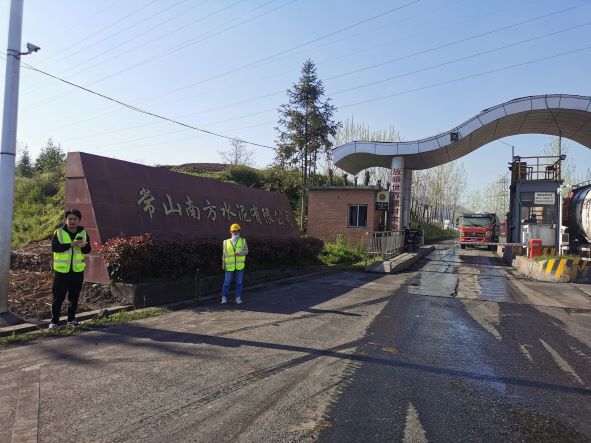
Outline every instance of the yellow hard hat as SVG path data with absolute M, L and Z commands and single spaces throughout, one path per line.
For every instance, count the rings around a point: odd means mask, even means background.
M 230 232 L 242 231 L 241 230 L 241 228 L 239 224 L 235 223 L 230 226 Z

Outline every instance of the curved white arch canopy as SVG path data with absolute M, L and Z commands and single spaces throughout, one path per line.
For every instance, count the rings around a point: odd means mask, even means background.
M 509 136 L 523 134 L 545 134 L 565 137 L 591 148 L 591 96 L 582 96 L 556 94 L 518 98 L 484 110 L 472 118 L 447 132 L 420 140 L 404 142 L 385 142 L 355 141 L 333 148 L 333 159 L 336 166 L 352 174 L 356 174 L 365 168 L 379 166 L 390 168 L 393 156 L 405 156 L 405 168 L 414 169 L 426 169 L 455 160 L 470 153 L 480 147 L 493 141 Z

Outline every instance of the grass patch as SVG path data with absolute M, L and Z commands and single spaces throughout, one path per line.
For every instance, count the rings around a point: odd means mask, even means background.
M 93 319 L 80 324 L 80 326 L 75 328 L 69 327 L 61 327 L 57 329 L 40 329 L 37 331 L 20 334 L 13 333 L 12 335 L 0 338 L 0 345 L 10 345 L 24 343 L 41 338 L 50 337 L 62 337 L 74 335 L 78 333 L 97 329 L 103 326 L 111 324 L 123 323 L 158 316 L 168 312 L 166 309 L 157 307 L 148 308 L 131 311 L 120 311 L 109 316 L 97 319 Z
M 363 248 L 358 245 L 350 244 L 345 237 L 339 235 L 335 242 L 325 242 L 323 250 L 318 256 L 321 261 L 326 264 L 352 263 L 356 263 L 361 261 L 365 262 Z
M 12 246 L 16 248 L 32 242 L 42 240 L 51 236 L 63 217 L 63 201 L 65 193 L 65 166 L 61 166 L 47 172 L 41 173 L 36 173 L 31 177 L 17 176 L 15 180 L 15 189 L 14 212 L 12 235 Z

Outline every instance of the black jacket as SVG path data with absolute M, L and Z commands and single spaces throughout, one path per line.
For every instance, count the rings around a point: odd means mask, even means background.
M 65 252 L 71 248 L 71 244 L 67 243 L 61 244 L 58 239 L 57 234 L 54 233 L 51 246 L 52 252 L 56 252 L 58 253 Z M 81 253 L 85 254 L 91 253 L 90 238 L 87 231 L 87 245 L 81 248 Z M 84 227 L 78 225 L 76 232 L 76 234 L 84 230 Z M 67 228 L 65 224 L 62 228 L 72 237 L 73 233 L 71 233 Z

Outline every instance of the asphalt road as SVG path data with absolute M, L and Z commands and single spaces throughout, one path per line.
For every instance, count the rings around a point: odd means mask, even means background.
M 420 265 L 420 271 L 402 286 L 369 328 L 363 344 L 357 350 L 367 358 L 351 379 L 347 388 L 333 407 L 328 420 L 330 424 L 320 435 L 320 441 L 470 441 L 591 441 L 591 359 L 590 339 L 591 317 L 588 310 L 530 305 L 527 301 L 547 303 L 553 297 L 560 298 L 555 304 L 563 304 L 566 298 L 576 299 L 581 289 L 568 284 L 560 286 L 521 280 L 491 254 L 477 250 L 455 251 L 446 250 L 436 253 Z
M 396 275 L 338 272 L 297 278 L 244 292 L 245 304 L 219 306 L 216 301 L 153 318 L 68 337 L 0 350 L 0 441 L 151 441 L 259 441 L 591 441 L 591 289 L 587 286 L 542 283 L 525 280 L 488 251 L 440 249 L 413 266 L 409 271 Z

